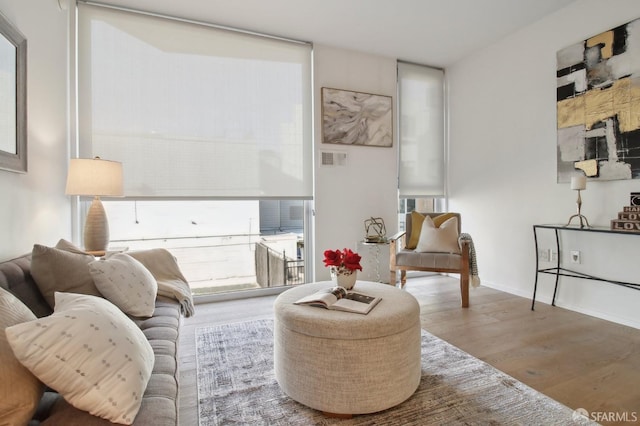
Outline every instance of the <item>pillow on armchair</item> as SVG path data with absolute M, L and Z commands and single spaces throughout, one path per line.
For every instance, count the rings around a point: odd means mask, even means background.
M 458 218 L 454 216 L 444 221 L 440 227 L 436 227 L 430 216 L 426 216 L 423 222 L 419 240 L 415 250 L 417 252 L 428 252 L 451 253 L 460 254 L 461 252 L 458 240 Z
M 411 233 L 408 237 L 406 245 L 406 249 L 416 249 L 418 242 L 419 241 L 423 223 L 426 217 L 431 217 L 418 212 L 412 211 L 411 214 Z M 440 227 L 443 223 L 456 215 L 453 213 L 444 213 L 439 215 L 432 218 L 432 222 L 436 228 Z

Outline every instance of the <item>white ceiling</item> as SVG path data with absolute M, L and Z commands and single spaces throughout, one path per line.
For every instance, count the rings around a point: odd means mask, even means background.
M 445 67 L 483 47 L 577 0 L 99 0 L 103 3 L 223 25 L 279 36 L 371 53 L 434 66 Z

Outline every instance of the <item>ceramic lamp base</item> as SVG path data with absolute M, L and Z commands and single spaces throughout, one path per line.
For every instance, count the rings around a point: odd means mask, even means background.
M 92 202 L 87 215 L 84 228 L 84 247 L 86 251 L 94 252 L 105 251 L 109 242 L 109 229 L 108 222 L 105 210 L 99 198 L 100 197 L 95 197 Z

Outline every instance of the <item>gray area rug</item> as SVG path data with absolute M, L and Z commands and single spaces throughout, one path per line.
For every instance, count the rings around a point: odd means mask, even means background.
M 591 424 L 587 420 L 566 407 L 455 347 L 423 330 L 422 337 L 422 378 L 418 389 L 413 396 L 400 405 L 379 413 L 358 416 L 345 420 L 327 418 L 317 411 L 297 403 L 284 394 L 275 380 L 273 368 L 273 320 L 258 320 L 196 329 L 197 380 L 199 403 L 199 426 L 230 425 L 399 425 L 463 424 L 468 425 L 554 425 Z

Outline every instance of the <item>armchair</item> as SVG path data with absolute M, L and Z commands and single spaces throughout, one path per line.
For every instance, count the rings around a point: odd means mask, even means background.
M 460 239 L 460 253 L 422 252 L 417 252 L 413 249 L 407 247 L 408 236 L 412 235 L 412 216 L 409 212 L 406 219 L 406 230 L 397 233 L 390 238 L 390 283 L 395 286 L 396 280 L 396 272 L 400 271 L 401 288 L 406 284 L 406 271 L 423 271 L 445 273 L 455 273 L 460 275 L 461 306 L 466 309 L 469 305 L 470 257 L 470 240 Z M 449 214 L 458 218 L 458 235 L 460 235 L 461 227 L 461 218 L 459 213 Z M 422 215 L 434 218 L 444 213 L 422 213 Z

